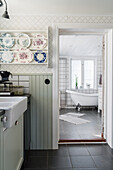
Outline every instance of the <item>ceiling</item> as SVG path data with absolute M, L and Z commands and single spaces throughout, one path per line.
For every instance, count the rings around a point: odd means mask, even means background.
M 15 14 L 36 15 L 49 15 L 54 14 L 63 15 L 109 15 L 113 14 L 113 0 L 6 0 L 8 4 L 8 9 L 11 16 L 11 14 Z M 2 13 L 4 8 L 5 7 L 1 7 L 0 9 L 0 13 Z
M 60 56 L 82 56 L 80 57 L 87 56 L 101 56 L 102 54 L 102 46 L 103 36 L 101 35 L 60 35 L 59 40 L 59 52 Z

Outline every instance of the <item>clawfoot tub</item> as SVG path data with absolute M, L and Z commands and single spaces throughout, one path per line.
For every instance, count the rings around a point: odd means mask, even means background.
M 98 93 L 94 93 L 90 94 L 82 93 L 71 90 L 66 90 L 66 92 L 70 94 L 72 100 L 77 107 L 77 105 L 84 106 L 97 106 L 98 104 Z

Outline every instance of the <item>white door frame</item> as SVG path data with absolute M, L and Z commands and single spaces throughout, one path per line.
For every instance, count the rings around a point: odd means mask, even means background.
M 81 23 L 79 24 L 55 24 L 52 26 L 53 30 L 53 136 L 53 149 L 57 149 L 58 148 L 59 132 L 59 69 L 59 30 L 62 29 L 73 29 L 77 32 L 82 32 L 87 31 L 91 33 L 93 33 L 96 29 L 97 33 L 101 33 L 105 35 L 106 39 L 105 61 L 104 83 L 104 128 L 104 137 L 105 137 L 107 142 L 112 149 L 113 147 L 113 24 L 98 24 L 100 23 L 92 24 Z

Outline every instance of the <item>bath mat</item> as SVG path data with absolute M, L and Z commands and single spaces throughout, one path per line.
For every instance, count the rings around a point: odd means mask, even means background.
M 85 115 L 85 113 L 82 114 L 78 113 L 68 112 L 70 113 L 64 114 L 68 116 L 80 117 Z
M 61 115 L 60 114 L 59 119 L 67 122 L 72 123 L 76 125 L 80 124 L 89 123 L 91 121 L 83 119 L 77 117 L 71 116 L 64 114 L 66 115 Z

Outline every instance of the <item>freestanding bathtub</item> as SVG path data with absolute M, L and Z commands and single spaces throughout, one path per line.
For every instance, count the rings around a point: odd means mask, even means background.
M 93 94 L 80 93 L 72 90 L 66 90 L 66 92 L 70 94 L 73 101 L 76 106 L 78 105 L 83 106 L 97 106 L 98 104 L 98 93 L 93 93 L 95 94 L 91 93 Z

